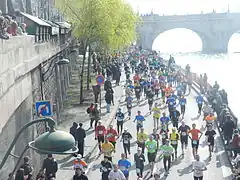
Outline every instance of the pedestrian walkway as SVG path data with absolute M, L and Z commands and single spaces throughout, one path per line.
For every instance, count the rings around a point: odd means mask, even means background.
M 85 160 L 88 162 L 92 152 L 96 149 L 97 149 L 97 140 L 95 140 L 95 136 L 94 131 L 93 129 L 89 129 L 90 124 L 90 120 L 88 115 L 86 112 L 87 107 L 91 104 L 90 103 L 94 101 L 94 96 L 93 94 L 89 94 L 89 101 L 82 106 L 76 106 L 69 109 L 65 110 L 61 117 L 63 123 L 58 126 L 59 131 L 60 130 L 69 131 L 70 127 L 71 127 L 73 122 L 82 123 L 87 135 L 85 139 L 84 154 Z M 102 113 L 101 121 L 102 119 L 104 125 L 108 126 L 111 122 L 114 117 L 117 110 L 118 109 L 123 92 L 123 83 L 125 82 L 124 77 L 122 77 L 121 82 L 122 86 L 114 86 L 115 83 L 112 82 L 113 84 L 114 95 L 115 99 L 114 98 L 115 104 L 111 108 L 110 113 L 106 113 L 106 105 L 104 97 L 105 93 L 106 92 L 102 89 L 101 94 L 102 92 L 101 98 L 102 96 L 101 115 Z M 57 173 L 57 179 L 62 179 L 67 180 L 72 178 L 74 172 L 73 169 L 73 161 L 74 157 L 71 155 L 66 156 L 58 155 L 56 158 L 59 164 L 59 169 Z
M 223 148 L 219 134 L 217 134 L 215 151 L 211 160 L 209 158 L 208 147 L 205 142 L 205 136 L 202 137 L 200 142 L 199 151 L 201 158 L 207 165 L 208 170 L 204 174 L 204 179 L 210 179 L 225 180 L 230 179 L 231 173 L 225 152 L 224 152 Z M 158 160 L 155 166 L 155 168 L 160 170 L 161 174 L 161 180 L 174 180 L 192 180 L 193 178 L 192 170 L 191 166 L 193 159 L 191 146 L 189 146 L 185 153 L 185 156 L 179 156 L 177 160 L 172 163 L 172 167 L 168 176 L 164 178 L 163 171 L 163 164 L 162 160 Z M 129 131 L 133 135 L 133 139 L 131 145 L 131 150 L 132 154 L 130 155 L 129 159 L 133 164 L 133 155 L 136 151 L 137 146 L 136 143 L 136 125 L 132 122 L 138 110 L 141 110 L 145 116 L 146 120 L 144 123 L 144 128 L 147 133 L 152 133 L 153 127 L 153 121 L 152 116 L 148 112 L 148 106 L 147 101 L 142 101 L 140 106 L 135 106 L 132 111 L 132 120 L 125 122 L 123 126 L 128 127 Z M 186 114 L 184 120 L 186 124 L 190 126 L 196 122 L 197 128 L 201 128 L 203 121 L 203 116 L 198 117 L 197 106 L 195 99 L 196 93 L 192 92 L 187 98 L 187 105 Z M 92 155 L 91 159 L 93 159 L 91 167 L 88 172 L 89 179 L 98 179 L 101 174 L 99 170 L 100 166 L 100 163 L 104 156 L 97 158 L 97 152 Z M 114 155 L 113 162 L 117 162 L 120 158 L 120 154 L 123 153 L 122 143 L 118 139 L 116 147 L 116 152 Z M 154 178 L 149 178 L 150 174 L 150 170 L 148 165 L 148 161 L 146 159 L 144 174 L 145 178 L 150 180 Z M 130 171 L 130 176 L 129 180 L 137 180 L 134 164 Z M 179 142 L 178 154 L 181 154 L 180 144 Z M 123 106 L 123 111 L 126 112 L 125 106 Z M 163 110 L 167 113 L 167 108 Z M 205 129 L 201 129 L 202 130 L 205 134 Z M 145 152 L 145 157 L 147 157 L 146 154 Z

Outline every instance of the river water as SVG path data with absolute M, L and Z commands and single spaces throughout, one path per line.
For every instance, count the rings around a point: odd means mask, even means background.
M 168 31 L 161 34 L 156 38 L 153 44 L 153 49 L 158 50 L 164 53 L 166 58 L 169 58 L 169 53 L 175 56 L 176 63 L 184 67 L 188 64 L 192 67 L 192 71 L 198 74 L 207 73 L 209 81 L 212 84 L 216 80 L 220 85 L 220 87 L 225 89 L 228 94 L 229 104 L 230 107 L 236 116 L 240 119 L 240 112 L 238 109 L 238 101 L 240 101 L 240 87 L 238 79 L 240 76 L 240 53 L 230 53 L 233 52 L 240 52 L 240 34 L 234 34 L 229 41 L 228 48 L 230 54 L 218 54 L 206 55 L 199 53 L 192 53 L 195 52 L 200 52 L 202 48 L 202 42 L 198 35 L 192 31 L 185 29 L 174 29 L 169 31 Z M 129 2 L 135 11 L 141 14 L 150 14 L 152 11 L 154 14 L 165 15 L 192 14 L 209 13 L 213 12 L 213 8 L 216 13 L 224 13 L 228 11 L 233 12 L 240 12 L 239 0 L 232 0 L 226 1 L 220 0 L 195 0 L 194 2 L 191 0 L 183 0 L 179 1 L 173 0 L 125 0 Z M 182 53 L 175 53 L 180 52 Z
M 240 53 L 233 53 L 236 52 L 240 52 L 240 34 L 234 34 L 229 43 L 229 51 L 234 51 L 227 54 L 203 54 L 199 52 L 188 52 L 191 51 L 201 50 L 201 41 L 195 37 L 195 34 L 193 38 L 187 31 L 185 36 L 184 33 L 176 31 L 169 36 L 161 35 L 155 41 L 153 45 L 153 49 L 161 51 L 164 50 L 162 54 L 164 58 L 168 58 L 171 53 L 175 58 L 177 64 L 184 67 L 188 64 L 191 66 L 192 72 L 195 72 L 199 75 L 205 73 L 207 73 L 210 84 L 213 84 L 215 80 L 218 82 L 221 88 L 225 89 L 228 94 L 229 105 L 232 110 L 237 117 L 240 118 L 240 112 L 238 108 L 238 101 L 240 101 L 240 85 L 239 81 L 240 75 Z M 178 50 L 183 53 L 176 53 Z

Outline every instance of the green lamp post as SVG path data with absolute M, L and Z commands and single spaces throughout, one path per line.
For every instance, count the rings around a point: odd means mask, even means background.
M 28 144 L 23 151 L 19 157 L 19 158 L 11 174 L 11 176 L 13 176 L 23 157 L 25 153 L 29 148 L 32 149 L 41 154 L 61 154 L 65 155 L 68 154 L 72 154 L 78 152 L 78 148 L 75 145 L 75 140 L 73 136 L 69 133 L 62 131 L 56 130 L 54 129 L 55 125 L 55 121 L 51 118 L 47 117 L 45 118 L 37 119 L 32 121 L 28 123 L 19 130 L 7 151 L 0 165 L 0 171 L 4 165 L 12 150 L 19 137 L 28 127 L 40 122 L 48 122 L 49 127 L 49 131 L 43 134 L 38 137 L 33 141 L 28 143 Z

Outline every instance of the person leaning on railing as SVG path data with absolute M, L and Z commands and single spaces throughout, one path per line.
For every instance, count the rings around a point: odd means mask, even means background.
M 6 21 L 4 17 L 0 15 L 0 39 L 5 39 L 5 40 L 9 39 L 9 37 L 6 32 L 5 30 L 6 26 Z

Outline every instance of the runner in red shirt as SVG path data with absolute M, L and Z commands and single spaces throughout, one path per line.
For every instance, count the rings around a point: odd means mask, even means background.
M 99 119 L 98 124 L 95 129 L 95 139 L 98 140 L 98 144 L 100 153 L 102 152 L 101 145 L 104 141 L 104 140 L 106 133 L 106 129 L 104 125 L 102 125 L 102 120 L 101 122 Z
M 192 142 L 193 157 L 194 156 L 195 158 L 196 153 L 197 155 L 199 145 L 199 141 L 203 133 L 198 129 L 196 129 L 196 124 L 194 124 L 196 123 L 192 124 L 192 129 L 189 131 L 188 132 L 190 138 Z
M 116 142 L 116 138 L 118 135 L 117 131 L 113 128 L 113 125 L 110 125 L 109 129 L 107 131 L 106 135 L 110 143 L 111 142 L 113 145 L 115 149 Z
M 138 82 L 140 80 L 140 76 L 137 74 L 135 74 L 133 78 L 134 82 Z

